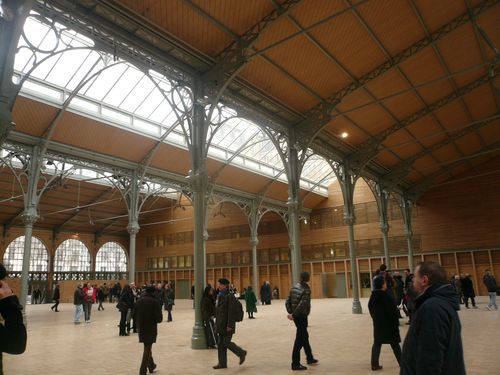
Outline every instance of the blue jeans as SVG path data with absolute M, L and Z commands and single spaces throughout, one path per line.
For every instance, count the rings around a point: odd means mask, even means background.
M 74 321 L 75 323 L 80 322 L 80 317 L 83 310 L 83 306 L 81 305 L 75 305 L 75 316 Z
M 488 292 L 490 300 L 488 306 L 489 307 L 495 307 L 493 308 L 498 309 L 498 307 L 496 303 L 496 292 Z

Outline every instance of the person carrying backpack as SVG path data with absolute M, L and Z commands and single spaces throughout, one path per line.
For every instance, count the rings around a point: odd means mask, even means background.
M 246 358 L 247 351 L 243 349 L 231 341 L 235 332 L 236 322 L 242 320 L 242 314 L 243 310 L 239 301 L 235 298 L 234 294 L 230 293 L 229 287 L 230 281 L 224 278 L 218 279 L 218 288 L 219 292 L 216 304 L 216 330 L 218 337 L 218 363 L 212 368 L 217 369 L 227 368 L 227 348 L 239 357 L 239 365 L 243 364 Z
M 304 349 L 308 364 L 312 365 L 318 363 L 318 360 L 314 358 L 311 347 L 309 343 L 309 337 L 307 329 L 308 325 L 308 317 L 311 307 L 311 291 L 308 283 L 310 279 L 310 276 L 308 272 L 302 272 L 300 275 L 300 282 L 291 288 L 285 304 L 288 314 L 287 318 L 292 321 L 293 321 L 297 329 L 292 354 L 292 360 L 291 369 L 294 371 L 306 370 L 308 368 L 300 363 L 300 352 L 303 347 Z

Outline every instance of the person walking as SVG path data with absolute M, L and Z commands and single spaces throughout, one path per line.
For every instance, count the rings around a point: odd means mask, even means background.
M 309 341 L 309 335 L 307 330 L 308 324 L 308 316 L 310 313 L 311 305 L 310 301 L 311 295 L 311 291 L 308 283 L 310 279 L 310 276 L 308 272 L 302 272 L 300 275 L 300 282 L 291 288 L 285 304 L 288 314 L 287 318 L 292 321 L 293 321 L 297 329 L 292 354 L 292 362 L 291 366 L 292 370 L 305 370 L 308 368 L 300 363 L 300 350 L 304 348 L 308 365 L 317 364 L 318 360 L 314 358 Z
M 253 290 L 251 286 L 248 286 L 248 287 L 245 293 L 246 311 L 248 313 L 249 319 L 254 319 L 253 313 L 257 311 L 257 309 L 256 305 L 257 299 Z
M 162 322 L 162 315 L 161 306 L 154 294 L 155 294 L 155 287 L 151 285 L 145 288 L 145 293 L 137 302 L 134 308 L 134 321 L 137 321 L 138 334 L 140 343 L 143 343 L 144 348 L 139 375 L 146 375 L 148 369 L 151 374 L 157 366 L 154 362 L 152 354 L 152 345 L 156 342 L 157 336 L 157 324 Z
M 485 274 L 483 277 L 483 282 L 485 285 L 487 289 L 489 296 L 489 302 L 487 306 L 488 310 L 492 311 L 493 309 L 498 310 L 498 307 L 496 303 L 496 294 L 498 287 L 495 278 L 491 273 L 492 272 L 488 269 L 485 270 Z
M 443 375 L 466 375 L 461 334 L 461 326 L 457 311 L 460 309 L 459 297 L 447 279 L 445 270 L 436 262 L 420 262 L 415 269 L 413 283 L 414 288 L 418 295 L 415 302 L 416 310 L 403 345 L 400 375 L 430 374 Z
M 209 285 L 207 285 L 204 290 L 202 297 L 201 304 L 201 312 L 205 330 L 205 335 L 207 340 L 207 344 L 208 348 L 215 348 L 217 340 L 215 336 L 215 328 L 214 318 L 216 313 L 215 304 L 215 296 L 214 289 Z
M 85 297 L 82 288 L 82 284 L 78 284 L 78 285 L 74 293 L 74 300 L 75 310 L 74 323 L 76 324 L 80 324 L 80 317 L 83 310 L 83 305 L 85 302 Z
M 102 284 L 97 290 L 97 301 L 99 302 L 98 311 L 103 310 L 105 310 L 104 309 L 103 305 L 102 305 L 105 300 L 105 296 Z
M 371 361 L 371 368 L 373 372 L 384 368 L 379 364 L 379 360 L 382 344 L 390 344 L 397 361 L 399 365 L 401 361 L 401 349 L 399 344 L 401 341 L 399 329 L 399 313 L 395 303 L 391 296 L 386 293 L 387 287 L 386 281 L 383 276 L 378 276 L 373 280 L 373 284 L 374 289 L 371 294 L 368 305 L 369 311 L 373 321 L 374 333 L 374 341 L 372 346 Z
M 165 309 L 168 313 L 167 322 L 171 322 L 173 320 L 172 315 L 172 311 L 174 303 L 174 293 L 169 283 L 168 282 L 165 286 L 164 296 L 164 300 L 163 302 L 165 306 Z
M 468 303 L 470 297 L 472 305 L 473 310 L 479 308 L 476 306 L 475 299 L 475 293 L 472 280 L 471 279 L 470 274 L 465 274 L 462 280 L 462 286 L 461 284 L 462 289 L 463 299 L 466 308 L 469 309 L 469 305 Z
M 216 331 L 218 335 L 218 363 L 212 368 L 217 369 L 227 368 L 227 348 L 239 357 L 239 364 L 242 365 L 246 359 L 247 351 L 246 351 L 231 341 L 236 329 L 236 307 L 238 302 L 233 294 L 229 290 L 229 280 L 222 278 L 218 280 L 218 286 L 219 292 L 216 304 Z
M 52 300 L 56 303 L 52 306 L 51 305 L 51 310 L 56 311 L 54 312 L 59 312 L 58 307 L 60 299 L 60 292 L 59 285 L 57 284 L 54 291 Z

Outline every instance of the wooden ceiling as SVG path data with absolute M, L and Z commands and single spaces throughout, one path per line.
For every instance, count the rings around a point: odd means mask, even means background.
M 176 48 L 170 57 L 186 63 L 186 70 L 202 76 L 221 61 L 224 52 L 236 46 L 254 30 L 250 48 L 243 48 L 244 58 L 228 90 L 244 98 L 251 107 L 304 133 L 315 133 L 326 145 L 351 151 L 343 154 L 349 160 L 366 159 L 386 180 L 414 190 L 484 172 L 481 166 L 500 157 L 499 80 L 497 75 L 500 43 L 500 7 L 497 0 L 357 0 L 261 0 L 245 1 L 223 0 L 53 0 L 49 2 L 75 11 L 88 22 L 99 23 L 152 46 L 169 43 Z M 139 162 L 155 144 L 152 139 L 66 112 L 53 140 L 77 147 Z M 15 108 L 16 131 L 36 136 L 41 135 L 57 109 L 25 98 L 18 98 Z M 217 183 L 253 193 L 263 192 L 270 180 L 229 166 L 220 176 Z M 160 148 L 153 161 L 153 167 L 186 175 L 189 165 L 184 151 L 165 145 Z M 102 195 L 107 199 L 106 186 L 89 186 L 85 191 L 85 201 L 89 202 Z M 266 191 L 269 197 L 286 201 L 286 186 L 276 183 Z M 2 222 L 11 222 L 20 209 L 14 201 L 6 214 L 2 209 Z M 315 207 L 323 198 L 307 196 L 308 207 Z M 221 163 L 210 161 L 208 167 L 212 174 L 221 168 Z M 66 226 L 87 221 L 86 215 L 78 215 Z M 327 108 L 327 121 L 318 121 L 315 115 Z M 101 206 L 117 215 L 111 206 L 120 204 L 115 202 Z M 272 19 L 255 34 L 256 25 L 263 25 L 266 19 Z M 2 184 L 9 184 L 6 173 L 1 173 Z M 73 181 L 66 189 L 76 189 Z

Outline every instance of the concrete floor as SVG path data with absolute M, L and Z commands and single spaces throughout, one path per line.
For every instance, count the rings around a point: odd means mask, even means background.
M 25 354 L 17 356 L 3 354 L 5 375 L 58 374 L 84 375 L 93 374 L 138 374 L 143 345 L 138 343 L 137 335 L 119 338 L 117 325 L 119 316 L 114 304 L 105 303 L 105 311 L 99 311 L 94 305 L 91 324 L 74 326 L 73 321 L 74 306 L 61 303 L 59 313 L 53 313 L 48 305 L 28 305 L 28 346 Z M 248 351 L 247 359 L 243 366 L 238 366 L 238 358 L 229 353 L 228 370 L 213 370 L 212 366 L 218 362 L 216 350 L 190 350 L 190 339 L 192 328 L 193 312 L 190 300 L 177 300 L 173 311 L 174 322 L 160 324 L 158 342 L 153 347 L 153 354 L 158 367 L 157 374 L 252 374 L 267 375 L 290 374 L 291 351 L 295 332 L 294 323 L 287 321 L 283 300 L 275 301 L 269 306 L 260 306 L 255 320 L 246 319 L 238 325 L 234 341 Z M 318 366 L 310 366 L 306 374 L 342 374 L 357 375 L 372 374 L 370 367 L 370 353 L 372 341 L 372 324 L 367 309 L 367 299 L 362 300 L 364 315 L 351 315 L 351 301 L 342 299 L 313 300 L 310 321 L 310 340 L 314 355 L 320 361 Z M 497 352 L 500 345 L 500 311 L 485 311 L 486 297 L 478 297 L 479 310 L 460 310 L 466 364 L 469 375 L 487 375 L 500 374 L 500 357 Z M 379 374 L 399 374 L 399 368 L 388 345 L 383 345 L 380 362 L 385 368 Z M 406 336 L 407 326 L 401 323 L 401 337 Z

